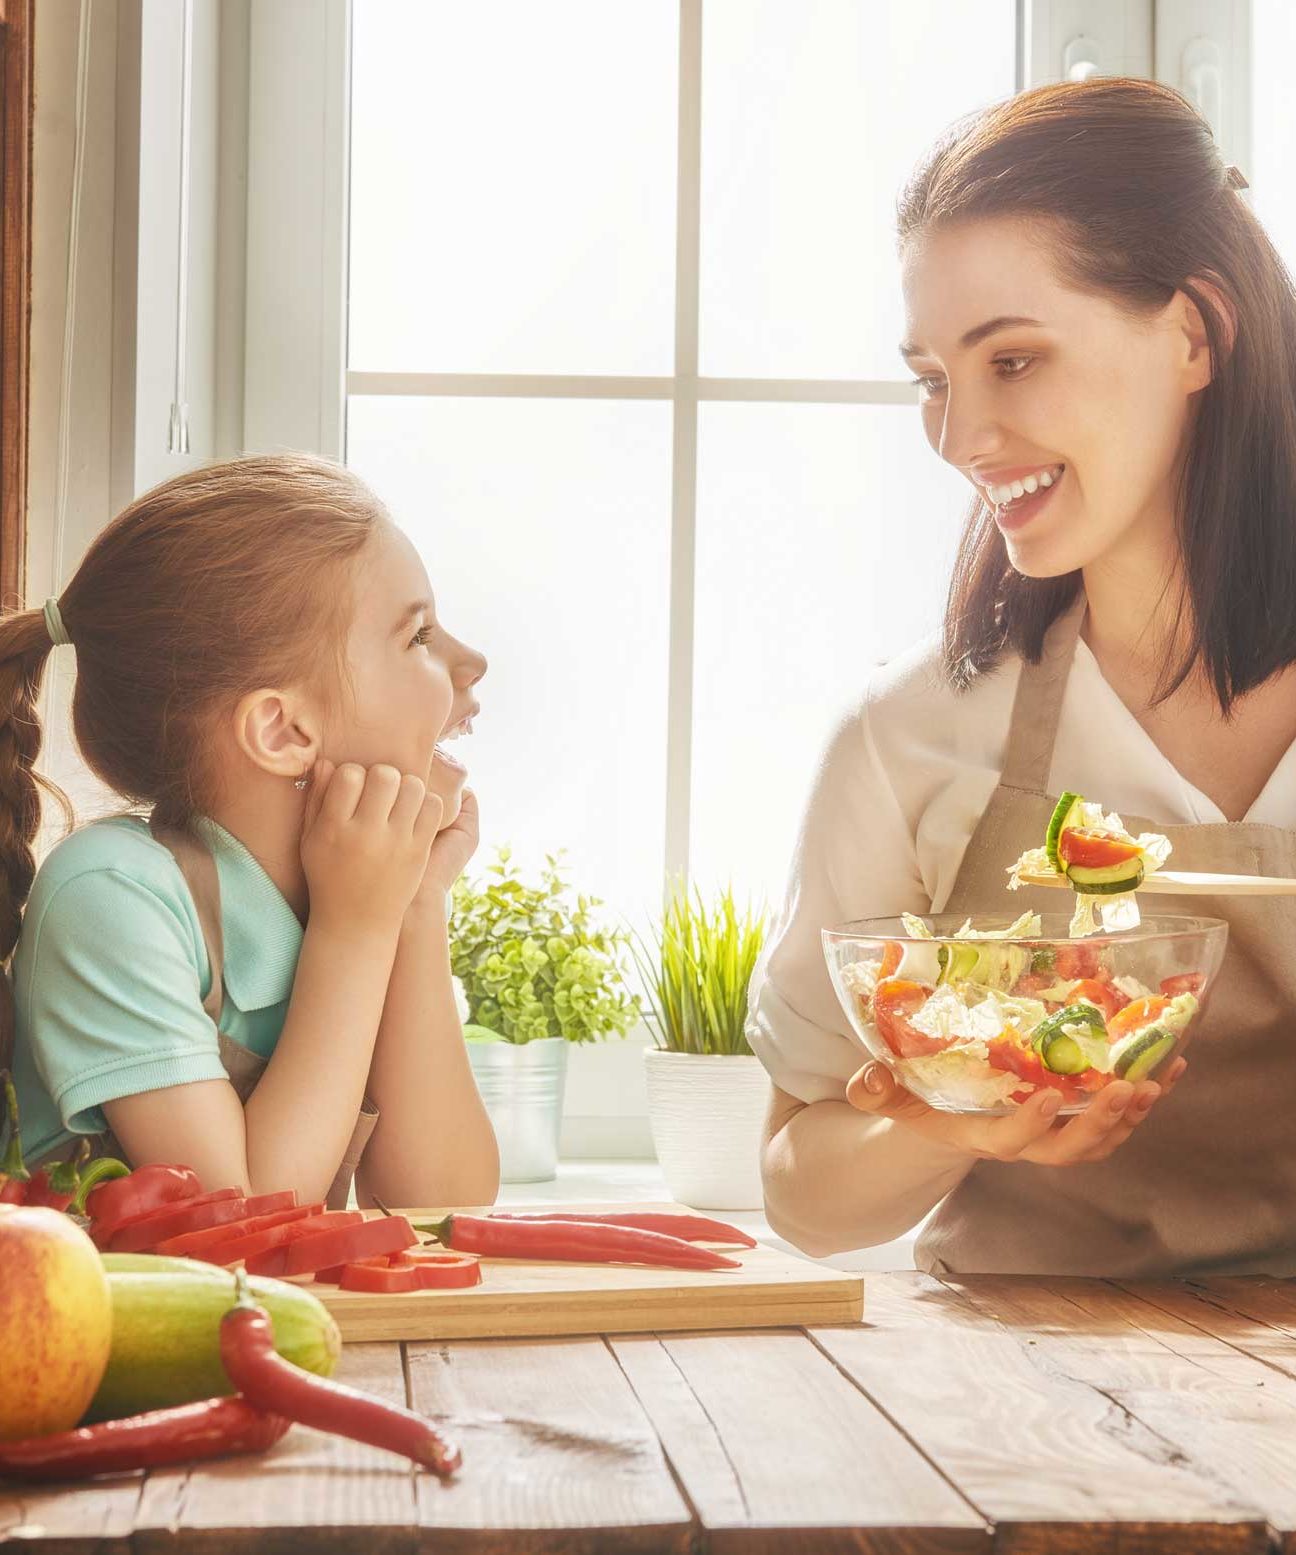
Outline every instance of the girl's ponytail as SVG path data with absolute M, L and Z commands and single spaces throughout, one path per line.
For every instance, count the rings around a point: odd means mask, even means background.
M 43 739 L 36 707 L 44 669 L 53 645 L 43 612 L 39 610 L 16 611 L 0 617 L 0 962 L 6 969 L 20 932 L 22 914 L 36 870 L 33 848 L 41 822 L 40 789 L 55 797 L 69 823 L 72 817 L 70 802 L 59 788 L 34 769 Z M 14 1035 L 13 993 L 7 976 L 0 976 L 0 1067 L 8 1067 L 12 1059 Z

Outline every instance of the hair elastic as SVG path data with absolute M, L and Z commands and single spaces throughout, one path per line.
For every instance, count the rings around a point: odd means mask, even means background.
M 55 646 L 70 644 L 71 640 L 63 623 L 57 598 L 51 597 L 45 601 L 43 608 L 44 620 L 51 642 Z
M 1235 190 L 1244 190 L 1249 188 L 1249 183 L 1239 168 L 1235 165 L 1229 165 L 1226 170 L 1228 182 Z

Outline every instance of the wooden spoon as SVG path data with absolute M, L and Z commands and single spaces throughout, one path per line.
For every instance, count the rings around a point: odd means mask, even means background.
M 1139 894 L 1266 895 L 1296 895 L 1296 878 L 1241 874 L 1179 871 L 1163 869 L 1147 875 L 1137 889 Z M 1040 874 L 1021 874 L 1021 883 L 1027 885 L 1074 889 L 1066 876 L 1051 872 Z

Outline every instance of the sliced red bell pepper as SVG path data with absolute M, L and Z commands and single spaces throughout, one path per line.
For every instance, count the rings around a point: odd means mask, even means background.
M 248 1271 L 288 1276 L 314 1273 L 319 1269 L 358 1261 L 382 1254 L 389 1254 L 416 1245 L 419 1239 L 407 1219 L 402 1216 L 388 1216 L 365 1221 L 361 1224 L 326 1230 L 294 1241 L 285 1248 L 282 1266 L 272 1269 L 260 1268 Z
M 250 1217 L 232 1225 L 223 1225 L 178 1236 L 158 1244 L 153 1250 L 158 1254 L 174 1256 L 204 1257 L 205 1251 L 237 1236 L 248 1237 L 278 1225 L 304 1219 L 322 1211 L 322 1204 L 302 1206 L 296 1206 Z
M 365 1215 L 358 1210 L 326 1210 L 322 1204 L 310 1205 L 314 1212 L 294 1221 L 285 1221 L 249 1236 L 239 1236 L 216 1247 L 209 1247 L 203 1256 L 210 1263 L 246 1263 L 249 1274 L 276 1274 L 278 1267 L 278 1251 L 301 1236 L 312 1236 L 329 1225 L 359 1225 Z
M 225 1224 L 245 1218 L 245 1198 L 242 1188 L 220 1189 L 137 1218 L 117 1228 L 108 1235 L 107 1249 L 116 1252 L 137 1252 L 151 1248 L 159 1241 Z
M 107 1235 L 126 1224 L 171 1204 L 202 1197 L 202 1186 L 195 1172 L 187 1166 L 153 1163 L 138 1168 L 114 1180 L 102 1183 L 91 1192 L 85 1202 L 85 1211 L 95 1226 Z
M 471 1255 L 450 1256 L 413 1249 L 403 1256 L 403 1263 L 412 1264 L 419 1277 L 419 1289 L 468 1288 L 482 1283 L 481 1262 L 478 1257 Z
M 343 1290 L 377 1293 L 402 1293 L 430 1289 L 466 1288 L 481 1284 L 480 1260 L 474 1256 L 419 1253 L 414 1251 L 356 1261 L 315 1273 L 316 1282 L 339 1284 Z
M 393 1267 L 384 1260 L 381 1266 L 367 1261 L 346 1263 L 342 1269 L 339 1281 L 342 1290 L 376 1293 L 408 1293 L 419 1289 L 418 1270 L 412 1265 L 405 1267 Z

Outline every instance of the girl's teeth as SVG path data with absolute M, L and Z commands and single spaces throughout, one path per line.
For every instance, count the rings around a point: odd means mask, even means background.
M 1025 492 L 1029 494 L 1034 494 L 1039 488 L 1039 482 L 1035 476 L 1028 476 L 1022 483 Z

